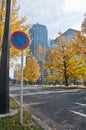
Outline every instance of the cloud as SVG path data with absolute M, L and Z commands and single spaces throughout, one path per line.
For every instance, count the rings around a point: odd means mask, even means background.
M 76 0 L 78 1 L 73 0 L 69 1 L 71 0 L 65 0 L 64 10 L 68 12 L 81 12 L 82 11 L 83 13 L 83 10 L 86 10 L 86 1 L 84 0 Z
M 69 1 L 71 0 L 35 0 L 37 1 L 31 0 L 18 0 L 18 4 L 20 5 L 20 15 L 22 16 L 26 15 L 28 18 L 28 24 L 34 24 L 39 23 L 47 26 L 48 31 L 49 35 L 49 38 L 55 38 L 60 30 L 63 32 L 67 30 L 66 29 L 73 27 L 76 29 L 79 27 L 80 28 L 82 20 L 83 20 L 85 11 L 86 9 L 86 4 L 85 0 L 76 0 L 78 1 L 73 0 Z

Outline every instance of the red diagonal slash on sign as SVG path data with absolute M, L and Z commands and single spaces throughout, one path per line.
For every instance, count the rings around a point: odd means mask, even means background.
M 20 42 L 22 45 L 25 45 L 23 40 L 17 35 L 16 37 Z

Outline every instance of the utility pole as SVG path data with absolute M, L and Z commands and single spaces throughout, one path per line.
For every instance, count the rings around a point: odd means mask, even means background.
M 1 61 L 0 74 L 0 114 L 10 113 L 9 112 L 9 45 L 10 43 L 9 32 L 10 28 L 9 30 L 10 26 L 9 27 L 10 23 L 10 16 L 11 4 L 11 0 L 7 0 L 6 3 L 6 14 L 5 18 L 4 33 L 2 47 Z

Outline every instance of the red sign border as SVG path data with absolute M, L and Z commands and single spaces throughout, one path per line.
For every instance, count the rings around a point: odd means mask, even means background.
M 25 32 L 19 31 L 14 32 L 11 36 L 11 43 L 14 47 L 18 49 L 23 50 L 27 48 L 29 44 L 29 39 L 27 35 L 28 34 L 23 33 Z M 25 46 L 21 47 L 17 46 L 15 43 L 13 38 L 15 38 L 13 37 L 17 35 L 18 34 L 23 34 L 26 38 L 27 42 L 26 42 Z

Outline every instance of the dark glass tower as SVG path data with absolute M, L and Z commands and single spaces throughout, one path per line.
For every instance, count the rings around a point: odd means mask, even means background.
M 31 46 L 30 44 L 30 48 L 34 56 L 36 53 L 36 52 L 38 45 L 42 45 L 40 46 L 45 47 L 47 48 L 48 44 L 48 33 L 47 29 L 45 25 L 42 25 L 37 23 L 36 25 L 35 23 L 29 31 L 31 35 L 32 41 Z

